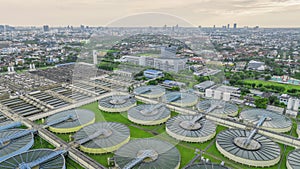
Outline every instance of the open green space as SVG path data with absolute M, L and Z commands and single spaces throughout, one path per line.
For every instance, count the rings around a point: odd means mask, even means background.
M 285 93 L 288 90 L 297 89 L 295 90 L 300 90 L 300 86 L 299 85 L 283 84 L 275 82 L 270 81 L 256 80 L 244 80 L 244 82 L 249 83 L 255 83 L 257 87 L 260 83 L 261 84 L 264 86 L 272 85 L 277 86 L 284 87 L 285 89 Z

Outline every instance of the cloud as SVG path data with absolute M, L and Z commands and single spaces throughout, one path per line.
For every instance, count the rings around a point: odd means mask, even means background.
M 77 25 L 81 24 L 96 25 L 104 25 L 117 18 L 137 13 L 152 12 L 159 12 L 168 13 L 185 18 L 196 25 L 207 25 L 222 24 L 230 22 L 239 22 L 245 24 L 265 23 L 264 25 L 278 25 L 282 23 L 288 24 L 280 21 L 285 19 L 280 16 L 288 17 L 290 26 L 300 25 L 299 20 L 294 16 L 300 16 L 300 0 L 62 0 L 49 0 L 45 1 L 37 0 L 24 0 L 20 2 L 20 0 L 1 0 L 0 13 L 0 24 L 27 25 L 40 25 L 44 24 L 57 25 Z M 269 18 L 276 16 L 276 18 Z

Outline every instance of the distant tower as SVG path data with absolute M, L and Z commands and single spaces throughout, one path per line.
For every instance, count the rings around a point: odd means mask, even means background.
M 83 26 L 82 24 L 80 27 L 81 30 L 84 30 L 85 28 L 84 24 Z
M 234 24 L 233 28 L 236 29 L 237 27 L 237 23 L 234 23 Z
M 96 65 L 97 65 L 98 61 L 97 60 L 97 56 L 98 54 L 96 50 L 93 50 L 93 64 Z
M 228 24 L 227 26 L 228 30 L 230 28 L 230 24 Z
M 49 32 L 49 26 L 48 25 L 44 25 L 43 28 L 44 33 L 45 32 Z
M 213 25 L 213 28 L 216 28 L 216 25 Z

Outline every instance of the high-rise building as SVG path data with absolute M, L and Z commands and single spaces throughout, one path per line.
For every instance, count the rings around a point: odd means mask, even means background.
M 97 58 L 98 54 L 96 50 L 93 50 L 93 64 L 96 65 L 98 64 L 98 62 Z
M 228 30 L 230 28 L 230 24 L 228 24 L 227 26 Z
M 5 26 L 4 25 L 0 25 L 0 32 L 4 32 L 4 28 Z
M 161 47 L 161 58 L 175 58 L 176 56 L 177 47 L 175 46 L 171 46 L 169 47 Z
M 44 25 L 43 27 L 43 31 L 46 32 L 50 31 L 49 30 L 49 26 L 48 25 Z
M 237 23 L 234 23 L 234 24 L 233 28 L 236 29 L 237 27 Z

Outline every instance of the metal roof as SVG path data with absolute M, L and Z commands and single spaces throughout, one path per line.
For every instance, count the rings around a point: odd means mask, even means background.
M 17 155 L 6 160 L 0 163 L 0 168 L 13 169 L 14 169 L 18 168 L 20 164 L 25 163 L 29 163 L 39 159 L 39 158 L 44 157 L 45 157 L 56 151 L 49 149 L 34 149 L 36 150 L 31 150 Z M 42 169 L 65 169 L 65 159 L 63 155 L 59 155 L 47 161 L 40 164 L 39 163 L 39 168 Z
M 223 116 L 224 115 L 231 115 L 238 112 L 238 107 L 236 105 L 226 102 L 222 100 L 217 100 L 211 99 L 213 100 L 205 100 L 198 103 L 197 106 L 198 110 L 202 113 L 206 113 L 213 114 L 218 116 L 219 115 Z M 210 110 L 212 111 L 209 111 Z M 210 112 L 207 112 L 208 111 Z
M 299 164 L 300 158 L 300 149 L 296 149 L 296 150 L 290 152 L 287 157 L 287 161 L 290 166 L 295 169 L 300 168 L 300 162 Z
M 164 169 L 173 169 L 179 167 L 180 163 L 180 154 L 176 147 L 173 145 L 167 142 L 156 139 L 136 139 L 138 140 L 133 140 L 123 146 L 115 152 L 115 157 L 114 155 L 115 162 L 119 167 L 123 168 L 131 164 L 132 164 L 134 169 L 151 169 L 155 168 Z M 150 157 L 141 161 L 140 163 L 134 164 L 133 163 L 146 152 L 147 150 L 152 152 Z
M 136 103 L 136 99 L 132 96 L 128 95 L 111 95 L 113 96 L 108 96 L 100 99 L 99 101 L 99 105 L 102 107 L 111 108 L 120 108 L 129 107 L 135 104 Z
M 270 111 L 263 109 L 250 109 L 248 110 L 243 111 L 240 113 L 240 117 L 246 122 L 249 123 L 256 124 L 263 115 L 267 116 L 267 120 L 263 123 L 262 127 L 269 128 L 286 128 L 291 126 L 292 124 L 291 120 L 287 117 L 281 114 L 275 113 L 277 112 Z
M 166 91 L 165 88 L 164 88 L 160 86 L 148 85 L 150 86 L 142 86 L 134 89 L 134 94 L 141 95 L 139 94 L 154 95 L 163 95 L 165 92 Z
M 170 111 L 165 105 L 161 104 L 151 105 L 153 104 L 141 104 L 143 105 L 139 105 L 128 110 L 128 116 L 132 117 L 132 118 L 147 122 L 148 121 L 155 121 L 169 117 L 171 112 Z
M 195 102 L 199 99 L 198 98 L 196 95 L 189 93 L 175 92 L 171 92 L 167 94 L 166 93 L 163 97 L 163 100 L 167 102 L 179 103 L 183 103 L 183 104 Z M 174 99 L 174 98 L 178 98 L 179 99 Z
M 236 138 L 247 138 L 251 132 L 249 131 L 238 129 L 228 129 L 230 130 L 226 130 L 219 133 L 216 138 L 216 142 L 228 153 L 234 156 L 249 160 L 260 161 L 268 161 L 273 160 L 277 158 L 281 155 L 281 150 L 278 144 L 274 142 L 270 139 L 264 136 L 259 134 L 255 134 L 252 139 L 253 140 L 257 143 L 259 143 L 259 148 L 249 150 L 241 147 L 236 144 L 235 141 Z
M 0 143 L 0 161 L 2 161 L 17 154 L 21 153 L 30 149 L 32 146 L 34 142 L 34 137 L 33 132 L 25 132 L 30 130 L 20 129 L 8 129 L 10 130 L 5 130 L 0 132 L 0 139 L 2 143 L 1 145 Z M 21 133 L 24 132 L 24 134 Z
M 82 144 L 82 146 L 90 148 L 103 148 L 103 149 L 115 146 L 119 144 L 130 137 L 130 133 L 129 128 L 125 125 L 120 123 L 110 122 L 102 122 L 98 123 L 95 123 L 84 127 L 74 134 L 74 140 L 75 142 L 87 138 L 95 133 L 99 131 L 104 131 L 99 134 L 99 136 L 93 139 L 91 139 L 86 142 Z
M 67 120 L 60 123 L 56 124 L 50 127 L 59 128 L 73 128 L 75 127 L 84 125 L 90 122 L 95 118 L 95 114 L 92 111 L 84 109 L 71 109 L 73 110 L 69 110 L 58 113 L 51 116 L 46 119 L 46 124 L 49 123 L 51 123 L 61 119 L 67 116 L 72 116 L 72 114 L 75 118 L 72 120 Z
M 178 115 L 174 117 L 173 117 L 168 120 L 166 124 L 166 128 L 170 131 L 184 137 L 206 137 L 216 132 L 216 126 L 213 122 L 206 119 L 201 115 Z M 192 127 L 190 127 L 186 125 L 194 126 Z M 187 125 L 184 124 L 186 123 Z M 194 124 L 193 122 L 194 120 Z

